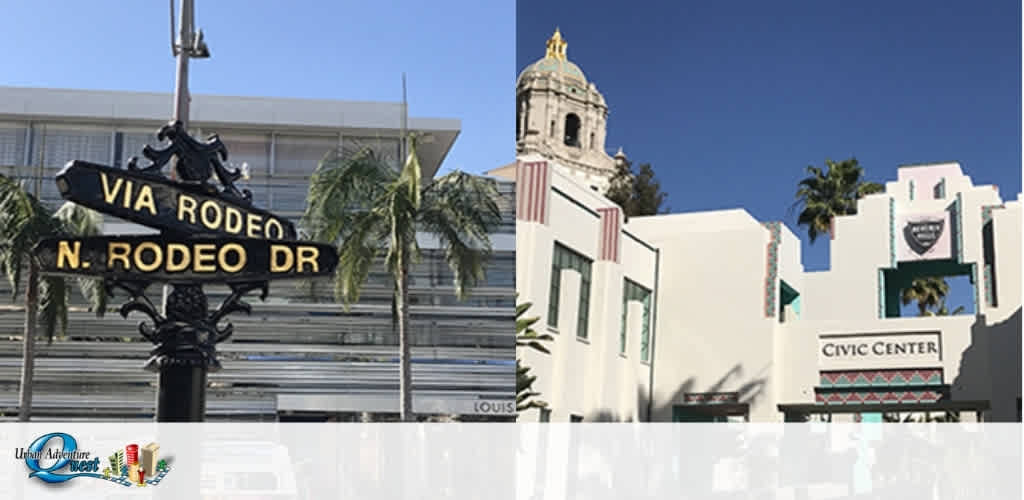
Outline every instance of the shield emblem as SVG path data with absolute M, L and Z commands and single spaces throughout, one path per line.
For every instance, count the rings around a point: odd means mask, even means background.
M 928 219 L 916 221 L 908 222 L 904 230 L 904 235 L 909 247 L 920 256 L 929 251 L 934 246 L 941 236 L 944 229 L 945 219 Z

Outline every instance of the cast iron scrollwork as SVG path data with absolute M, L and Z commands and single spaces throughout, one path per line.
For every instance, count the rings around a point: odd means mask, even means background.
M 155 149 L 148 145 L 144 147 L 143 154 L 152 164 L 144 166 L 138 166 L 138 157 L 132 157 L 127 164 L 128 169 L 152 175 L 160 175 L 161 169 L 173 158 L 177 158 L 174 167 L 180 182 L 197 186 L 212 194 L 218 192 L 217 188 L 208 181 L 215 174 L 222 187 L 219 192 L 251 205 L 252 193 L 247 189 L 238 189 L 234 184 L 242 175 L 239 169 L 230 169 L 224 165 L 228 156 L 227 149 L 216 134 L 211 135 L 205 142 L 200 142 L 189 135 L 180 121 L 172 121 L 159 130 L 157 137 L 160 141 L 170 140 L 170 145 L 163 149 Z
M 150 317 L 148 322 L 144 320 L 138 324 L 140 334 L 155 345 L 145 366 L 146 370 L 157 371 L 164 367 L 177 365 L 204 366 L 212 373 L 222 368 L 216 357 L 216 344 L 226 340 L 233 334 L 233 325 L 229 322 L 221 323 L 228 315 L 238 312 L 251 313 L 251 305 L 241 299 L 252 291 L 261 290 L 260 299 L 264 300 L 269 292 L 268 282 L 240 283 L 229 284 L 231 292 L 214 312 L 210 312 L 206 295 L 199 284 L 176 284 L 167 298 L 166 316 L 160 313 L 157 306 L 144 294 L 150 282 L 117 281 L 106 283 L 107 293 L 112 296 L 115 287 L 128 293 L 130 300 L 122 305 L 119 312 L 126 319 L 131 312 L 138 312 Z

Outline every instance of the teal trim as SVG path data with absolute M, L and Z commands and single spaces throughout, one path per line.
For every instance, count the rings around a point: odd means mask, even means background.
M 780 313 L 780 319 L 782 316 L 782 312 L 786 306 L 796 303 L 797 304 L 793 309 L 797 317 L 799 317 L 799 306 L 798 306 L 800 294 L 783 280 L 779 279 L 779 289 L 780 303 L 779 307 Z
M 885 281 L 885 269 L 878 269 L 878 284 L 877 288 L 878 298 L 878 318 L 886 318 L 887 292 Z
M 861 413 L 861 423 L 882 423 L 883 421 L 882 413 Z
M 648 346 L 650 334 L 650 319 L 651 291 L 626 278 L 624 281 L 622 306 L 623 310 L 622 315 L 622 321 L 620 333 L 620 354 L 625 354 L 627 345 L 627 319 L 628 303 L 631 301 L 637 301 L 642 303 L 643 307 L 641 338 L 641 361 L 648 361 L 649 357 L 649 351 Z
M 909 181 L 909 198 L 912 202 L 915 198 L 915 182 L 912 178 Z

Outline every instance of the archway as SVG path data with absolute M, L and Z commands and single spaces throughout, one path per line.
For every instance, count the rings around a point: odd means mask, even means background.
M 580 119 L 575 113 L 570 113 L 566 116 L 565 123 L 565 133 L 564 144 L 573 147 L 580 147 L 579 133 L 580 131 Z

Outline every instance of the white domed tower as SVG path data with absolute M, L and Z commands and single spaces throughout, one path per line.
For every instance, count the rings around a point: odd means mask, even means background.
M 536 154 L 555 161 L 570 170 L 573 176 L 581 182 L 603 193 L 607 188 L 609 179 L 614 173 L 615 161 L 604 151 L 608 108 L 596 85 L 588 82 L 579 67 L 566 58 L 567 43 L 557 29 L 547 42 L 546 53 L 543 58 L 528 66 L 519 74 L 516 87 L 517 121 L 516 126 L 517 154 L 521 156 Z

